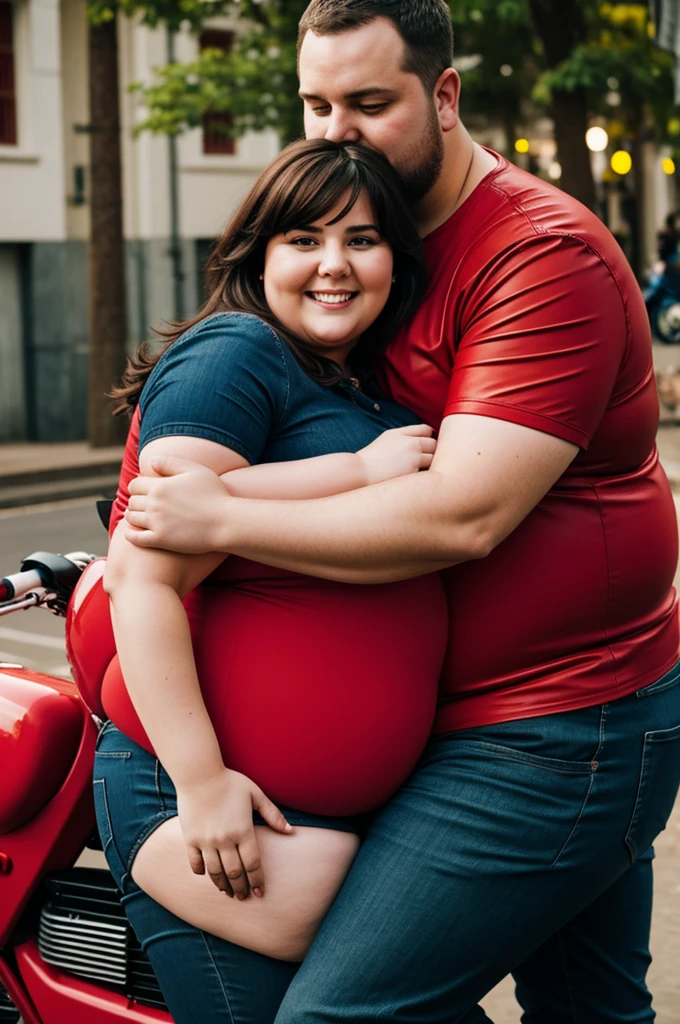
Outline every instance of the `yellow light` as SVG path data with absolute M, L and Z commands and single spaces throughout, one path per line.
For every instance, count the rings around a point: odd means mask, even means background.
M 515 143 L 515 150 L 519 153 L 528 153 L 530 147 L 529 140 L 525 138 L 518 138 Z
M 676 167 L 674 162 L 672 158 L 667 157 L 662 160 L 662 168 L 664 173 L 670 176 L 675 174 Z
M 632 167 L 632 159 L 629 153 L 624 150 L 618 150 L 612 155 L 611 162 L 611 167 L 617 174 L 622 175 L 628 174 Z

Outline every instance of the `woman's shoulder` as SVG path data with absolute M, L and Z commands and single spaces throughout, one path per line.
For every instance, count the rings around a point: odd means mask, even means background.
M 210 315 L 189 328 L 166 348 L 153 369 L 146 383 L 142 398 L 147 399 L 154 390 L 167 384 L 176 377 L 185 382 L 192 381 L 217 384 L 222 380 L 241 374 L 287 377 L 287 360 L 283 344 L 271 326 L 257 316 L 246 313 L 226 311 Z
M 188 329 L 167 349 L 162 358 L 168 356 L 174 351 L 188 350 L 197 347 L 207 348 L 211 345 L 219 347 L 228 341 L 232 345 L 238 346 L 255 345 L 267 347 L 277 351 L 282 349 L 282 342 L 272 327 L 265 321 L 254 314 L 235 311 L 223 311 L 209 315 Z

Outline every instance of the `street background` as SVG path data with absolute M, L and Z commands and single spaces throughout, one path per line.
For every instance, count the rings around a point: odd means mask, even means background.
M 94 498 L 115 488 L 126 424 L 112 418 L 105 394 L 122 373 L 126 356 L 165 322 L 192 317 L 205 300 L 203 270 L 216 238 L 256 176 L 286 143 L 303 132 L 294 56 L 298 21 L 308 0 L 20 0 L 0 0 L 0 576 L 17 570 L 21 558 L 35 550 L 106 552 L 106 536 L 95 511 Z M 606 223 L 622 247 L 642 285 L 680 250 L 680 198 L 680 86 L 676 0 L 636 3 L 592 0 L 449 0 L 456 38 L 455 65 L 462 79 L 462 117 L 474 138 L 584 202 Z M 680 1023 L 680 806 L 657 846 L 652 982 L 660 1024 Z M 0 659 L 67 676 L 62 621 L 35 611 L 0 619 Z M 664 402 L 659 441 L 661 456 L 680 503 L 680 347 L 655 345 L 654 358 Z M 517 1024 L 520 1016 L 507 980 L 483 1004 L 496 1024 Z M 680 335 L 680 305 L 674 314 Z

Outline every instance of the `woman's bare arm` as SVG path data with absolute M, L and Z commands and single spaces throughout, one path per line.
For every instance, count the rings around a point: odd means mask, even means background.
M 337 453 L 301 460 L 277 463 L 266 463 L 234 470 L 222 474 L 221 478 L 230 495 L 238 497 L 298 500 L 326 497 L 346 492 L 429 467 L 436 447 L 432 429 L 423 423 L 387 430 L 373 442 L 356 453 Z

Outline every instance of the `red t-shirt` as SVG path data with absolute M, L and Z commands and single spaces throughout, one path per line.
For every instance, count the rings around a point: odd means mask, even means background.
M 412 321 L 389 346 L 380 371 L 389 394 L 435 427 L 448 414 L 484 415 L 533 428 L 581 446 L 570 468 L 519 527 L 485 559 L 461 564 L 443 573 L 450 609 L 450 632 L 435 730 L 439 732 L 577 708 L 611 700 L 647 685 L 668 670 L 678 658 L 678 622 L 673 579 L 679 551 L 674 504 L 655 444 L 658 410 L 648 319 L 640 291 L 624 255 L 605 226 L 576 200 L 498 157 L 498 165 L 451 218 L 425 239 L 431 279 L 426 299 Z

